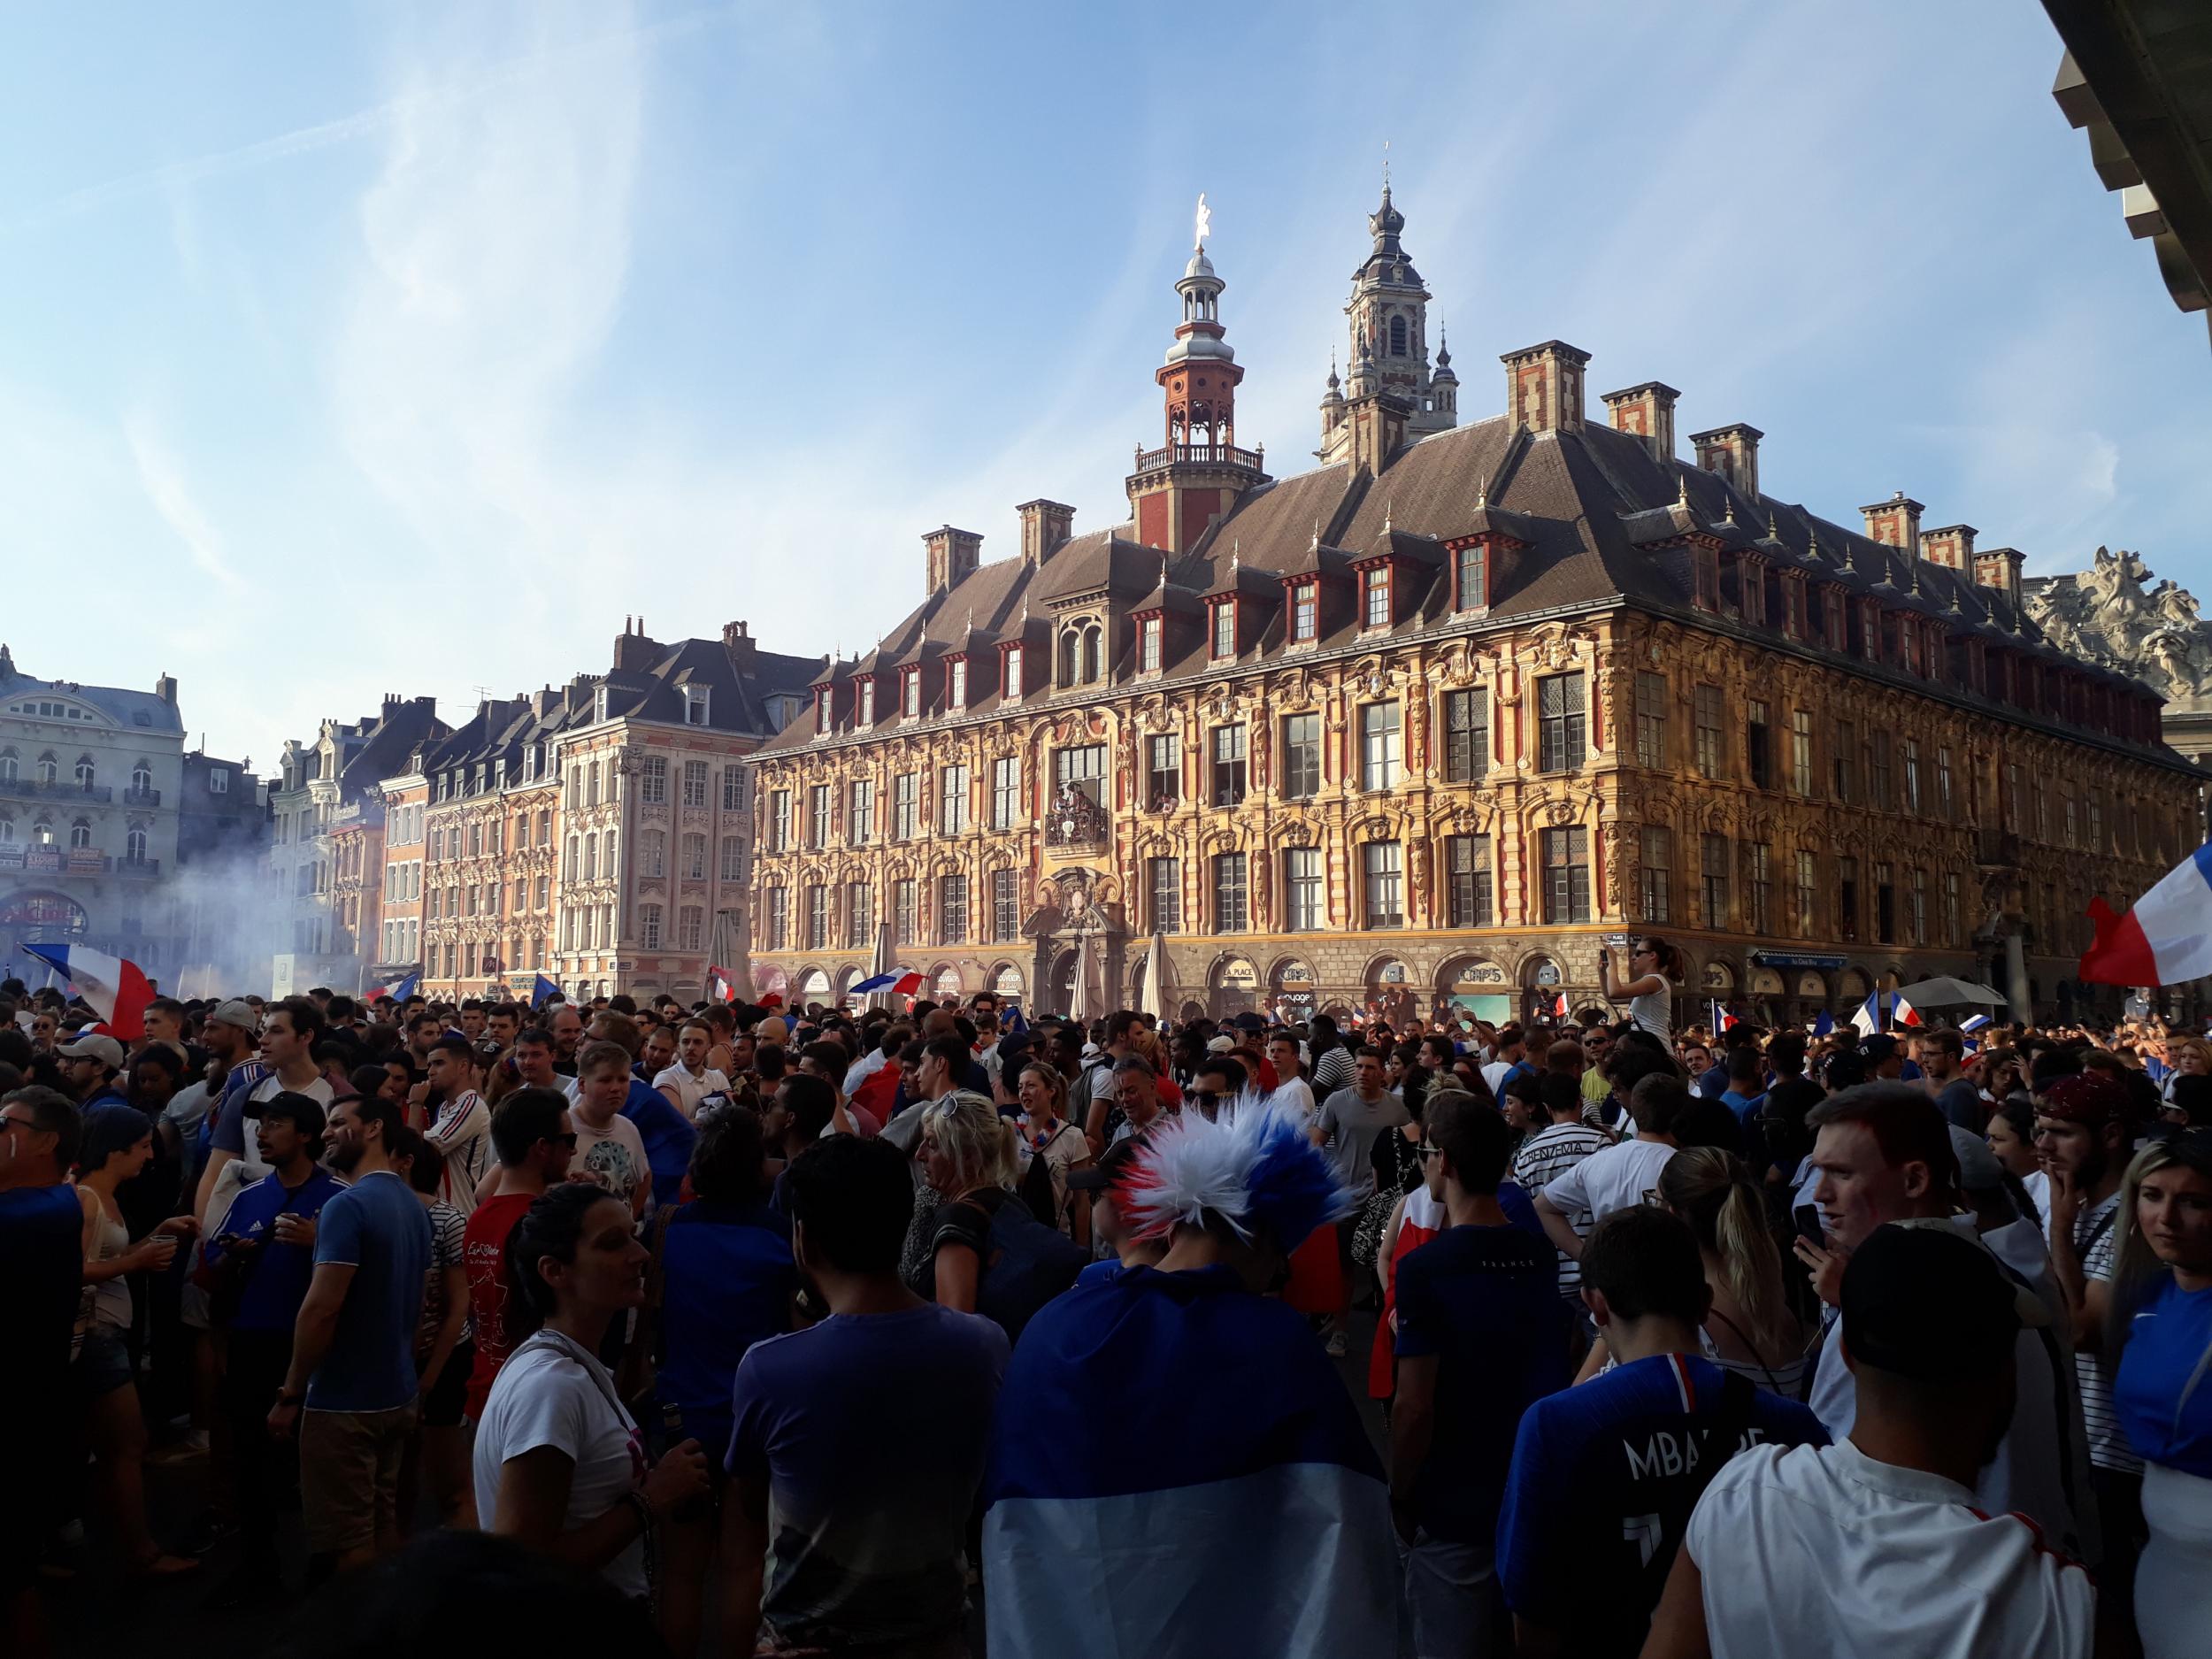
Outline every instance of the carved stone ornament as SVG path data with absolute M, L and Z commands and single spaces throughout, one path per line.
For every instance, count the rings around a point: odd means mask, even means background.
M 2145 591 L 2153 573 L 2136 552 L 2097 548 L 2088 572 L 2032 580 L 2026 585 L 2025 612 L 2054 644 L 2078 658 L 2144 680 L 2175 703 L 2212 697 L 2212 624 L 2199 618 L 2197 598 L 2169 579 Z

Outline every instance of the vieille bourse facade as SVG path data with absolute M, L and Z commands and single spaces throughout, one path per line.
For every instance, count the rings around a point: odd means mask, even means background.
M 1326 382 L 1319 468 L 1279 481 L 1233 436 L 1236 366 L 1218 317 L 1222 283 L 1202 247 L 1178 283 L 1184 319 L 1162 369 L 1166 443 L 1136 457 L 1127 524 L 1077 538 L 1064 504 L 1025 503 L 1018 557 L 982 565 L 978 534 L 946 527 L 925 536 L 926 601 L 872 652 L 822 671 L 809 710 L 756 754 L 753 986 L 826 1002 L 866 974 L 888 926 L 895 959 L 942 993 L 992 989 L 1065 1010 L 1080 969 L 1098 1009 L 1133 1003 L 1155 935 L 1163 941 L 1169 1011 L 1432 1007 L 1443 997 L 1493 1018 L 1600 1003 L 1600 951 L 1609 935 L 1661 932 L 1686 953 L 1678 1017 L 1702 1018 L 1709 997 L 1773 1019 L 1850 1010 L 1871 990 L 1945 972 L 1988 980 L 2050 1018 L 2079 1001 L 2070 981 L 2093 893 L 2124 904 L 2195 844 L 2200 775 L 2160 741 L 2157 693 L 2051 648 L 2022 608 L 2020 553 L 1977 548 L 1972 526 L 1920 528 L 1921 504 L 1897 492 L 1850 529 L 1760 492 L 1757 428 L 1739 424 L 1693 435 L 1694 461 L 1676 458 L 1673 388 L 1653 380 L 1603 396 L 1605 422 L 1585 419 L 1585 354 L 1557 341 L 1507 355 L 1505 411 L 1462 427 L 1448 350 L 1429 351 L 1424 288 L 1386 190 L 1350 303 L 1350 375 Z

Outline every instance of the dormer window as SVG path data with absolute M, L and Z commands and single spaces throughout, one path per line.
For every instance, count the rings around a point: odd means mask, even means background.
M 1458 548 L 1455 559 L 1455 609 L 1463 611 L 1486 608 L 1489 604 L 1487 548 L 1479 541 Z
M 964 657 L 956 657 L 949 663 L 948 679 L 948 696 L 949 706 L 956 710 L 964 709 L 967 696 L 968 665 Z
M 832 687 L 825 687 L 818 690 L 817 727 L 818 733 L 825 733 L 830 730 L 833 718 L 833 691 Z
M 1005 651 L 1003 660 L 1003 699 L 1010 702 L 1020 700 L 1023 691 L 1024 649 L 1018 645 Z
M 920 682 L 921 679 L 919 667 L 910 667 L 902 672 L 902 710 L 903 717 L 910 719 L 918 718 L 921 711 Z
M 1363 626 L 1368 629 L 1386 628 L 1393 623 L 1392 572 L 1388 565 L 1380 565 L 1363 572 Z
M 1217 660 L 1233 658 L 1237 653 L 1237 630 L 1236 601 L 1232 597 L 1217 601 L 1213 609 L 1211 657 Z
M 1140 649 L 1139 669 L 1141 672 L 1151 673 L 1159 672 L 1162 666 L 1162 649 L 1164 618 L 1151 615 L 1140 622 Z
M 856 724 L 864 728 L 872 726 L 875 717 L 875 682 L 872 676 L 864 676 L 859 680 L 857 687 L 858 703 Z
M 710 687 L 687 685 L 682 687 L 683 700 L 684 723 L 688 726 L 705 726 L 709 724 L 710 702 Z
M 1313 642 L 1318 638 L 1318 583 L 1314 581 L 1303 581 L 1294 585 L 1293 589 L 1290 637 L 1294 642 Z
M 1694 549 L 1693 555 L 1694 569 L 1695 603 L 1701 609 L 1717 613 L 1721 610 L 1721 601 L 1718 552 L 1715 548 L 1700 546 Z
M 609 688 L 603 685 L 596 688 L 595 695 L 594 718 L 595 722 L 604 722 L 609 717 L 610 695 Z

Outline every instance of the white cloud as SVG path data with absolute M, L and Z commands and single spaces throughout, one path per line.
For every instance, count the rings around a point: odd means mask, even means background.
M 180 460 L 156 430 L 150 419 L 141 411 L 126 419 L 124 430 L 141 487 L 160 518 L 184 545 L 201 571 L 233 591 L 242 590 L 244 584 L 229 561 L 223 536 L 213 525 L 189 486 Z

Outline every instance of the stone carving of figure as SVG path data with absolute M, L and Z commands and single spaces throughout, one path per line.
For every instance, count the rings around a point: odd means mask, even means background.
M 1104 831 L 1103 812 L 1072 780 L 1064 783 L 1050 809 L 1047 821 L 1048 842 L 1055 846 L 1090 845 L 1102 837 Z

